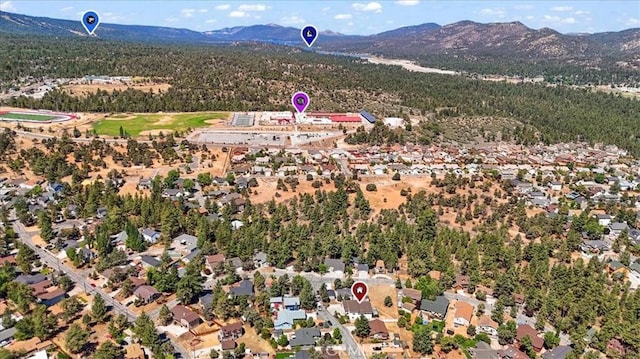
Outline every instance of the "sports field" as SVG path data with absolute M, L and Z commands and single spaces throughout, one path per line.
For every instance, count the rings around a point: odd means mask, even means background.
M 208 112 L 206 113 L 166 114 L 145 114 L 125 115 L 117 114 L 94 123 L 93 128 L 98 135 L 104 135 L 119 136 L 121 127 L 129 136 L 137 136 L 146 131 L 164 131 L 168 132 L 177 131 L 183 131 L 189 128 L 207 127 L 209 125 L 206 121 L 227 118 L 228 114 L 224 113 Z
M 6 119 L 17 120 L 43 121 L 51 121 L 55 119 L 60 116 L 41 114 L 20 113 L 14 112 L 9 112 L 0 114 L 0 118 Z

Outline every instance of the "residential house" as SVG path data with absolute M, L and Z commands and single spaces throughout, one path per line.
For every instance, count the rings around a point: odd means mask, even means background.
M 231 286 L 230 290 L 230 294 L 231 294 L 236 297 L 243 296 L 248 296 L 253 297 L 254 295 L 254 288 L 253 284 L 251 280 L 245 279 L 235 285 Z
M 369 277 L 369 266 L 366 264 L 359 264 L 356 266 L 357 274 L 358 278 L 363 279 L 368 279 Z
M 300 310 L 300 301 L 299 297 L 293 297 L 285 296 L 283 297 L 274 297 L 270 298 L 270 305 L 272 309 L 278 310 L 282 309 L 291 310 Z
M 560 191 L 562 188 L 562 182 L 558 181 L 551 181 L 553 182 L 549 182 L 548 187 L 553 191 Z
M 455 305 L 455 311 L 454 324 L 456 327 L 461 326 L 469 326 L 474 312 L 474 307 L 470 304 L 466 302 L 462 301 L 458 301 Z
M 142 285 L 135 289 L 133 293 L 136 298 L 141 302 L 145 304 L 150 303 L 154 301 L 160 296 L 160 292 L 157 291 L 154 287 L 147 285 Z
M 345 270 L 345 266 L 344 262 L 340 259 L 332 259 L 328 258 L 326 259 L 325 259 L 324 263 L 327 267 L 328 271 L 328 275 L 332 276 L 333 277 L 342 278 L 344 275 Z
M 609 246 L 605 241 L 601 240 L 584 240 L 582 244 L 581 243 L 580 248 L 585 254 L 600 253 L 601 253 L 607 250 L 609 250 Z
M 16 333 L 17 333 L 17 329 L 15 327 L 11 327 L 0 331 L 0 347 L 4 347 L 12 342 Z
M 307 316 L 305 310 L 290 310 L 282 309 L 278 311 L 277 310 L 275 319 L 273 321 L 275 330 L 289 330 L 293 328 L 295 321 L 300 320 L 306 320 Z
M 21 274 L 14 279 L 15 282 L 31 285 L 38 283 L 39 283 L 48 279 L 47 277 L 41 274 L 37 274 L 29 275 Z
M 473 347 L 468 350 L 470 354 L 473 359 L 502 359 L 497 350 L 492 349 L 490 345 L 482 341 L 478 341 L 478 343 Z
M 228 339 L 228 340 L 220 340 L 221 348 L 223 351 L 227 351 L 234 350 L 237 346 L 237 345 L 236 341 L 232 339 Z
M 621 222 L 610 222 L 608 226 L 609 234 L 617 237 L 618 236 L 625 230 L 629 230 L 627 223 Z
M 199 315 L 187 307 L 183 305 L 177 305 L 171 309 L 174 322 L 190 330 L 192 329 L 201 323 L 201 319 Z
M 482 332 L 487 334 L 491 336 L 497 336 L 498 323 L 494 321 L 491 317 L 486 315 L 482 315 L 478 320 L 477 324 L 477 328 L 479 332 Z
M 81 247 L 77 252 L 78 257 L 85 263 L 89 263 L 93 260 L 97 258 L 97 253 L 96 253 L 90 249 L 85 247 Z
M 260 268 L 268 266 L 267 258 L 267 254 L 263 252 L 259 252 L 254 255 L 253 259 L 254 265 L 256 268 Z
M 143 268 L 152 268 L 150 267 L 156 268 L 160 267 L 161 263 L 159 260 L 154 257 L 147 255 L 142 255 L 140 259 L 141 264 Z
M 150 228 L 140 229 L 140 234 L 142 235 L 144 240 L 150 243 L 155 244 L 159 239 L 161 235 L 161 233 L 153 229 Z
M 520 344 L 522 340 L 525 336 L 529 336 L 534 350 L 539 353 L 542 349 L 544 340 L 538 336 L 537 332 L 534 328 L 527 324 L 522 324 L 517 327 L 516 340 L 518 344 L 516 346 Z
M 289 345 L 292 348 L 308 349 L 315 346 L 316 342 L 321 336 L 320 330 L 317 328 L 303 328 L 295 331 L 295 332 L 291 337 Z
M 235 182 L 236 188 L 240 191 L 247 189 L 248 187 L 249 180 L 245 177 L 240 177 L 235 180 Z
M 376 261 L 375 266 L 375 272 L 379 274 L 383 274 L 387 272 L 386 271 L 385 262 L 382 260 L 380 259 Z
M 172 239 L 172 248 L 180 248 L 184 254 L 188 254 L 197 248 L 197 237 L 190 235 L 186 234 L 182 234 Z
M 206 266 L 213 274 L 219 266 L 224 265 L 225 261 L 225 256 L 222 254 L 216 254 L 214 255 L 210 255 L 206 257 Z
M 448 311 L 449 301 L 446 297 L 442 296 L 437 296 L 434 300 L 426 299 L 422 299 L 420 303 L 420 309 L 423 316 L 429 319 L 444 320 Z
M 455 277 L 455 283 L 453 284 L 453 288 L 457 290 L 466 289 L 469 285 L 470 281 L 470 277 L 466 275 L 459 275 Z
M 561 345 L 549 351 L 545 352 L 542 356 L 543 359 L 566 359 L 568 355 L 572 350 L 571 346 Z
M 139 179 L 137 186 L 138 189 L 151 189 L 152 187 L 152 179 L 148 178 L 143 178 Z
M 125 232 L 127 231 L 122 231 L 118 233 L 110 236 L 111 242 L 112 243 L 117 245 L 120 244 L 125 244 L 125 243 L 128 238 L 128 234 Z
M 146 359 L 146 357 L 144 351 L 140 343 L 133 343 L 135 344 L 130 344 L 126 346 L 125 351 L 126 349 L 125 355 L 125 359 Z
M 422 298 L 422 292 L 419 290 L 410 288 L 406 288 L 402 290 L 402 293 L 405 298 L 407 297 L 411 299 L 411 303 L 417 306 L 419 305 Z
M 344 311 L 348 316 L 351 321 L 354 321 L 361 316 L 363 316 L 370 320 L 373 318 L 373 309 L 369 301 L 363 301 L 361 304 L 354 300 L 346 300 L 342 302 Z
M 213 294 L 209 291 L 200 296 L 198 302 L 199 300 L 199 304 L 201 307 L 202 311 L 206 312 L 210 309 L 213 303 L 213 298 L 214 300 Z
M 382 320 L 376 319 L 374 319 L 369 322 L 370 330 L 370 336 L 374 339 L 383 340 L 387 340 L 389 337 L 389 332 L 385 324 Z
M 231 324 L 225 325 L 220 328 L 218 335 L 220 341 L 229 340 L 234 340 L 240 338 L 244 334 L 244 330 L 241 322 L 237 322 Z
M 500 350 L 498 350 L 498 355 L 499 353 L 501 359 L 530 359 L 529 356 L 518 349 L 513 345 L 509 345 L 505 348 Z
M 0 257 L 0 266 L 9 265 L 14 265 L 16 264 L 16 260 L 15 255 L 10 255 L 8 256 Z
M 184 194 L 183 190 L 175 188 L 166 188 L 162 193 L 162 197 L 164 198 L 177 199 L 183 196 Z
M 608 226 L 611 222 L 612 218 L 610 215 L 606 214 L 596 214 L 595 217 L 598 221 L 598 224 L 602 226 Z
M 56 288 L 53 290 L 36 295 L 40 303 L 48 307 L 56 304 L 65 298 L 65 293 L 61 288 Z

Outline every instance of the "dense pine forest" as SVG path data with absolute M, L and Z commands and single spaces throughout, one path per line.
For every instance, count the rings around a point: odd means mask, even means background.
M 304 89 L 312 98 L 310 110 L 342 111 L 366 108 L 377 115 L 426 114 L 445 111 L 447 116 L 491 116 L 510 117 L 537 128 L 542 142 L 582 140 L 616 144 L 638 155 L 640 150 L 640 101 L 610 94 L 571 89 L 563 86 L 549 87 L 544 85 L 496 83 L 447 75 L 411 73 L 394 66 L 363 64 L 362 60 L 313 54 L 286 47 L 262 44 L 247 44 L 232 46 L 212 46 L 149 45 L 107 42 L 96 39 L 55 39 L 1 35 L 0 48 L 2 91 L 15 84 L 15 80 L 26 76 L 81 77 L 86 75 L 139 76 L 167 79 L 173 87 L 159 94 L 131 89 L 109 93 L 102 91 L 78 98 L 60 90 L 51 92 L 39 100 L 21 97 L 4 101 L 4 105 L 67 111 L 106 112 L 131 112 L 288 109 L 291 93 Z

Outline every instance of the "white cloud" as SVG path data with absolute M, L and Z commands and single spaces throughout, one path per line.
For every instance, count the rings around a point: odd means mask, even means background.
M 334 16 L 334 19 L 339 20 L 347 20 L 352 19 L 352 15 L 350 14 L 338 14 Z
M 238 11 L 246 12 L 257 11 L 265 11 L 270 8 L 269 7 L 265 5 L 259 4 L 245 4 L 238 6 Z
M 111 12 L 104 12 L 106 13 L 102 13 L 101 16 L 100 20 L 106 22 L 110 22 L 112 23 L 121 21 L 125 19 L 125 17 L 120 15 L 115 14 Z
M 229 17 L 236 18 L 241 18 L 249 16 L 246 12 L 242 11 L 232 11 L 229 15 Z
M 589 15 L 590 13 L 590 11 L 579 10 L 574 13 L 574 14 L 579 16 L 584 15 Z
M 559 25 L 560 24 L 573 24 L 577 23 L 576 18 L 572 17 L 563 18 L 559 16 L 545 15 L 544 14 L 542 21 L 542 22 Z
M 533 5 L 529 4 L 524 4 L 522 5 L 517 5 L 513 7 L 517 10 L 531 10 L 535 7 Z
M 226 10 L 230 9 L 231 6 L 228 4 L 223 4 L 215 6 L 215 10 L 223 11 Z
M 635 27 L 640 27 L 640 18 L 627 18 L 624 23 L 626 26 Z
M 186 18 L 190 18 L 193 17 L 196 11 L 195 9 L 182 9 L 181 12 L 181 16 Z
M 61 9 L 60 8 L 60 12 L 68 12 L 74 9 L 74 7 L 72 6 L 68 6 L 66 7 L 65 7 Z
M 165 18 L 164 21 L 168 23 L 174 23 L 178 22 L 178 19 L 174 18 Z
M 353 22 L 349 22 L 348 24 L 347 22 L 347 26 L 351 26 L 350 27 L 354 25 L 354 23 Z
M 376 2 L 370 2 L 368 3 L 356 3 L 352 4 L 353 9 L 357 11 L 374 12 L 378 13 L 382 12 L 382 6 L 380 3 Z
M 551 8 L 551 11 L 558 12 L 565 12 L 572 11 L 573 9 L 573 7 L 569 6 L 555 6 Z
M 321 10 L 323 13 L 327 13 L 331 8 L 329 7 L 325 7 Z
M 208 11 L 209 10 L 202 8 L 204 9 L 199 9 L 198 12 L 201 13 L 207 13 Z
M 280 23 L 283 25 L 295 25 L 304 24 L 306 21 L 302 18 L 298 16 L 285 16 L 280 19 Z
M 414 6 L 419 4 L 419 1 L 417 0 L 400 0 L 395 2 L 397 5 L 406 6 Z
M 12 3 L 12 1 L 1 1 L 0 4 L 0 10 L 9 12 L 13 12 L 17 11 L 17 9 Z
M 217 20 L 215 19 L 209 19 L 204 22 L 207 24 L 213 24 L 217 22 Z
M 534 16 L 528 15 L 530 16 L 526 16 L 525 19 L 530 20 L 534 20 Z
M 498 8 L 487 8 L 480 10 L 480 15 L 488 17 L 497 18 L 503 18 L 505 17 L 505 13 L 504 9 Z

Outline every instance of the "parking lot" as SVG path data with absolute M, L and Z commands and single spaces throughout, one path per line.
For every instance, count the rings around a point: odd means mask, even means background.
M 195 138 L 195 142 L 217 144 L 241 145 L 264 146 L 283 146 L 286 138 L 282 133 L 266 133 L 262 132 L 258 133 L 244 132 L 220 131 L 203 131 Z

